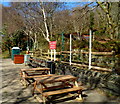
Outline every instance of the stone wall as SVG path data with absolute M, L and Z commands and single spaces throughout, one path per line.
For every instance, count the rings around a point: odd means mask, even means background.
M 107 73 L 99 72 L 91 70 L 85 69 L 83 69 L 79 68 L 81 67 L 71 66 L 67 64 L 60 63 L 56 63 L 56 70 L 55 68 L 56 74 L 58 74 L 73 75 L 77 77 L 78 77 L 78 81 L 82 82 L 83 85 L 87 86 L 88 89 L 100 88 L 105 90 L 115 95 L 120 95 L 120 76 L 113 72 L 109 73 L 111 72 Z
M 116 71 L 113 70 L 112 72 L 100 72 L 92 70 L 90 70 L 83 68 L 75 66 L 72 66 L 68 64 L 66 64 L 59 62 L 51 62 L 55 64 L 50 66 L 53 67 L 54 67 L 54 68 L 51 68 L 53 71 L 54 69 L 55 68 L 55 74 L 70 75 L 72 75 L 78 77 L 78 81 L 81 82 L 82 82 L 83 85 L 87 86 L 88 89 L 100 88 L 111 93 L 115 95 L 120 95 L 120 75 L 117 74 Z M 48 65 L 47 65 L 49 61 L 48 61 L 41 59 L 35 58 L 33 59 L 38 61 L 34 61 L 32 62 L 38 65 L 36 66 L 43 67 L 48 67 Z

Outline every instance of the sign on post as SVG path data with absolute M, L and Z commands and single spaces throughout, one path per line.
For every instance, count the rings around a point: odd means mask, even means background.
M 52 54 L 53 54 L 52 50 L 54 50 L 54 62 L 56 59 L 56 41 L 50 41 L 49 43 L 49 47 L 51 50 L 51 62 L 52 60 Z
M 50 41 L 49 44 L 49 48 L 52 49 L 56 49 L 56 41 Z

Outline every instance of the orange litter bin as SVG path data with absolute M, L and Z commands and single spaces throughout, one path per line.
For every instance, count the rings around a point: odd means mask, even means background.
M 20 64 L 24 63 L 24 55 L 14 55 L 14 63 L 16 64 Z

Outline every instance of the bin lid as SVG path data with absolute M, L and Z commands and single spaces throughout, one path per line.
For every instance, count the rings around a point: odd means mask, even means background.
M 47 61 L 47 63 L 53 63 L 53 61 Z
M 14 47 L 11 49 L 21 49 L 18 47 Z

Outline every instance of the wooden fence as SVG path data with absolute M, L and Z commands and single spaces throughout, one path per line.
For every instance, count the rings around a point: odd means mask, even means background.
M 115 57 L 114 52 L 92 52 L 92 64 L 91 68 L 93 69 L 102 70 L 111 71 L 111 69 L 113 69 L 115 62 Z M 89 52 L 87 52 L 83 50 L 81 51 L 74 51 L 70 52 L 72 53 L 72 65 L 75 65 L 83 67 L 88 67 L 89 61 Z M 59 62 L 68 63 L 69 65 L 70 51 L 62 51 L 60 52 L 56 52 L 56 61 L 61 61 Z M 38 57 L 38 58 L 47 60 L 51 60 L 51 52 L 47 51 L 49 52 L 37 52 L 37 51 L 34 53 L 34 57 Z

